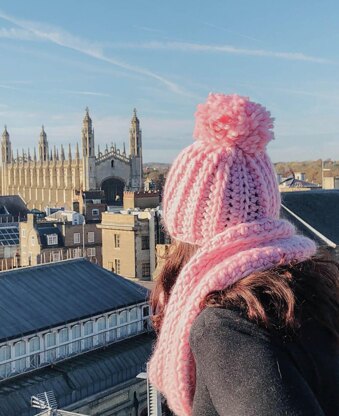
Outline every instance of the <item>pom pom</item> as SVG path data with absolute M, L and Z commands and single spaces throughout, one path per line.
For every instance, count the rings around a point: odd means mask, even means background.
M 235 95 L 214 94 L 210 93 L 205 104 L 199 104 L 195 113 L 196 121 L 194 132 L 194 137 L 198 140 L 208 143 L 216 144 L 227 147 L 237 146 L 247 153 L 256 153 L 265 149 L 267 143 L 274 138 L 272 129 L 274 120 L 271 116 L 269 111 L 264 107 L 259 104 L 250 101 L 248 97 L 244 97 Z

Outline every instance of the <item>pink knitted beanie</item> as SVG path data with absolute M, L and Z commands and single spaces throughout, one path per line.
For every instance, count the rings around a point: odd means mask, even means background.
M 259 104 L 251 102 L 248 98 L 235 95 L 210 94 L 205 104 L 198 105 L 194 134 L 196 141 L 180 153 L 169 172 L 165 188 L 163 210 L 166 227 L 170 235 L 175 239 L 185 242 L 201 245 L 226 228 L 244 222 L 248 222 L 265 217 L 279 218 L 280 196 L 273 166 L 265 150 L 266 145 L 273 137 L 273 120 L 267 110 Z
M 286 221 L 279 219 L 280 196 L 273 166 L 266 152 L 266 145 L 273 137 L 273 119 L 264 107 L 238 95 L 209 94 L 206 104 L 198 105 L 194 134 L 196 141 L 180 153 L 169 172 L 165 187 L 163 208 L 164 222 L 169 233 L 174 239 L 200 246 L 196 253 L 181 271 L 172 290 L 165 312 L 161 329 L 154 352 L 149 364 L 149 379 L 166 397 L 169 405 L 177 416 L 190 416 L 195 386 L 195 366 L 189 343 L 189 335 L 192 324 L 201 311 L 202 302 L 210 292 L 224 289 L 249 274 L 276 266 L 305 260 L 313 255 L 316 250 L 314 243 L 305 237 L 296 235 L 294 227 Z

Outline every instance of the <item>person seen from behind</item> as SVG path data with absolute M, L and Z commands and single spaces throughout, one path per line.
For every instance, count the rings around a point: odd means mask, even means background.
M 163 207 L 164 224 L 173 241 L 172 247 L 158 278 L 151 299 L 154 326 L 158 337 L 149 365 L 150 382 L 165 396 L 169 408 L 178 416 L 339 416 L 338 305 L 338 287 L 339 265 L 332 260 L 320 255 L 313 241 L 297 233 L 292 224 L 279 218 L 280 196 L 274 168 L 266 151 L 266 146 L 273 137 L 273 120 L 269 112 L 262 106 L 238 95 L 210 94 L 205 104 L 199 104 L 196 114 L 195 142 L 183 150 L 172 165 L 165 184 Z

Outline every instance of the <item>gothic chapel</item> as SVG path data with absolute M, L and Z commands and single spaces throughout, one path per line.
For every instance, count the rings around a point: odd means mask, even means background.
M 42 125 L 37 155 L 35 147 L 32 157 L 30 150 L 19 155 L 18 150 L 14 158 L 10 137 L 6 127 L 2 135 L 1 148 L 2 161 L 1 172 L 1 195 L 20 195 L 27 204 L 29 209 L 35 208 L 41 210 L 47 207 L 63 207 L 67 209 L 74 209 L 78 204 L 82 194 L 87 191 L 104 190 L 106 203 L 110 205 L 122 203 L 123 190 L 137 191 L 143 189 L 142 141 L 140 123 L 135 110 L 131 121 L 130 134 L 130 150 L 128 156 L 124 145 L 123 151 L 118 150 L 116 145 L 106 146 L 105 151 L 100 151 L 100 146 L 95 153 L 94 131 L 87 107 L 83 121 L 81 151 L 81 156 L 77 142 L 75 152 L 73 156 L 70 144 L 66 155 L 63 145 L 60 149 L 50 149 L 46 133 Z

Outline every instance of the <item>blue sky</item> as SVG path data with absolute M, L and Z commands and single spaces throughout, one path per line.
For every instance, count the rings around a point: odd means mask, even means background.
M 81 125 L 85 107 L 89 106 L 95 129 L 96 145 L 114 142 L 121 148 L 123 140 L 128 142 L 128 130 L 133 108 L 137 108 L 143 131 L 144 161 L 170 162 L 181 149 L 191 143 L 196 104 L 205 100 L 208 92 L 239 93 L 265 105 L 276 119 L 276 140 L 268 146 L 273 161 L 304 160 L 323 158 L 339 159 L 339 3 L 331 0 L 324 2 L 308 0 L 274 2 L 270 0 L 207 1 L 85 0 L 78 1 L 0 0 L 0 124 L 7 124 L 13 147 L 32 146 L 37 142 L 42 123 L 44 124 L 50 144 L 73 144 L 80 139 Z

